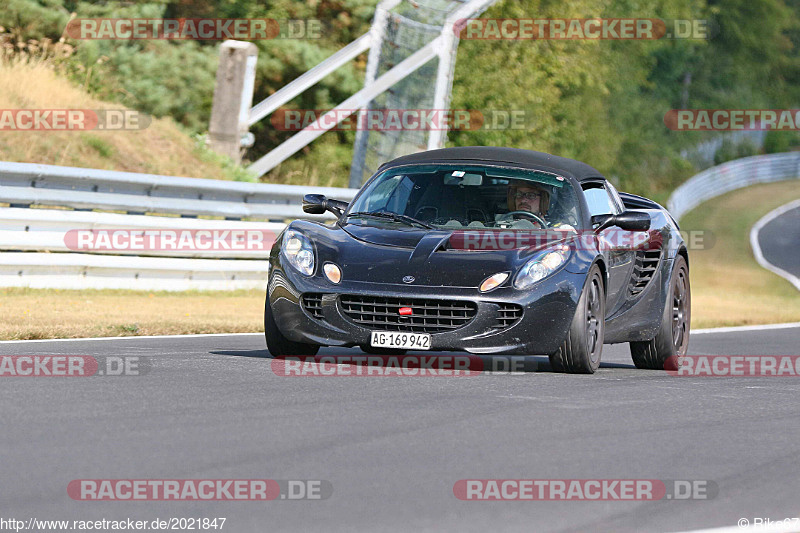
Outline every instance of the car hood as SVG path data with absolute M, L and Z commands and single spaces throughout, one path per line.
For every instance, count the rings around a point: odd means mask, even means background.
M 350 224 L 346 224 L 342 228 L 346 233 L 358 240 L 373 244 L 397 247 L 411 248 L 415 248 L 423 237 L 427 234 L 431 232 L 431 230 L 408 227 L 392 228 L 368 225 Z
M 479 245 L 488 244 L 488 249 L 464 249 L 470 244 L 474 244 L 476 236 L 491 236 L 492 232 L 481 232 L 458 230 L 417 230 L 412 228 L 388 229 L 372 226 L 348 225 L 344 227 L 316 227 L 310 236 L 315 242 L 320 263 L 334 262 L 342 268 L 343 278 L 349 281 L 373 283 L 404 284 L 403 278 L 414 277 L 413 285 L 465 287 L 477 287 L 488 277 L 500 272 L 515 273 L 526 262 L 543 249 L 565 241 L 568 237 L 540 239 L 533 245 L 518 246 L 501 249 L 494 248 L 491 243 L 477 241 Z

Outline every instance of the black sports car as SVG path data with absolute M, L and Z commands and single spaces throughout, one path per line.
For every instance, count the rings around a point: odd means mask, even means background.
M 453 350 L 481 354 L 549 355 L 553 370 L 589 374 L 598 369 L 603 344 L 628 342 L 636 367 L 656 369 L 679 366 L 689 341 L 690 299 L 687 249 L 674 219 L 664 208 L 651 200 L 617 191 L 597 170 L 582 162 L 538 152 L 510 148 L 462 147 L 424 152 L 399 158 L 380 167 L 349 204 L 319 195 L 306 195 L 302 206 L 307 213 L 333 212 L 338 220 L 333 224 L 296 220 L 287 226 L 272 246 L 265 314 L 266 342 L 273 356 L 315 355 L 320 346 L 359 346 L 368 353 L 400 353 L 404 350 Z

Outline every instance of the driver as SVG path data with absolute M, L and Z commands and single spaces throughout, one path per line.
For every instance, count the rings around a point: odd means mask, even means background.
M 508 186 L 507 199 L 509 213 L 516 211 L 527 212 L 537 216 L 546 222 L 545 217 L 548 211 L 550 200 L 549 192 L 537 184 L 529 181 L 511 181 Z M 515 219 L 513 215 L 506 214 L 496 214 L 496 221 L 502 226 L 510 225 L 518 229 L 542 227 L 540 223 L 531 218 L 519 216 Z
M 550 191 L 534 182 L 524 181 L 511 181 L 509 184 L 507 198 L 509 212 L 522 211 L 531 213 L 539 217 L 552 228 L 575 231 L 571 225 L 548 220 L 547 217 L 551 201 Z M 513 223 L 506 214 L 498 216 L 498 221 L 505 223 L 511 223 L 512 227 L 538 227 L 542 225 L 538 222 L 528 218 L 521 217 L 513 221 Z
M 508 199 L 509 211 L 527 211 L 544 218 L 547 213 L 550 201 L 550 197 L 549 192 L 542 188 L 538 187 L 532 183 L 516 184 L 512 182 L 509 186 L 508 193 Z

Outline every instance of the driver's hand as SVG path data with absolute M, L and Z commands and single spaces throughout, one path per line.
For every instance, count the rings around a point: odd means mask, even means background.
M 532 220 L 526 219 L 520 219 L 513 222 L 510 227 L 511 229 L 528 230 L 533 230 L 542 229 L 539 223 Z
M 556 223 L 551 226 L 551 228 L 563 231 L 571 231 L 577 233 L 577 231 L 572 225 L 564 223 Z

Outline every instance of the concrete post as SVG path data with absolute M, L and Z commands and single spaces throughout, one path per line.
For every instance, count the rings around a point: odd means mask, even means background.
M 240 41 L 228 40 L 223 42 L 220 48 L 220 56 L 209 129 L 209 147 L 216 152 L 231 157 L 237 164 L 241 162 L 241 153 L 242 139 L 248 132 L 249 113 L 252 105 L 257 55 L 257 49 L 254 44 Z

